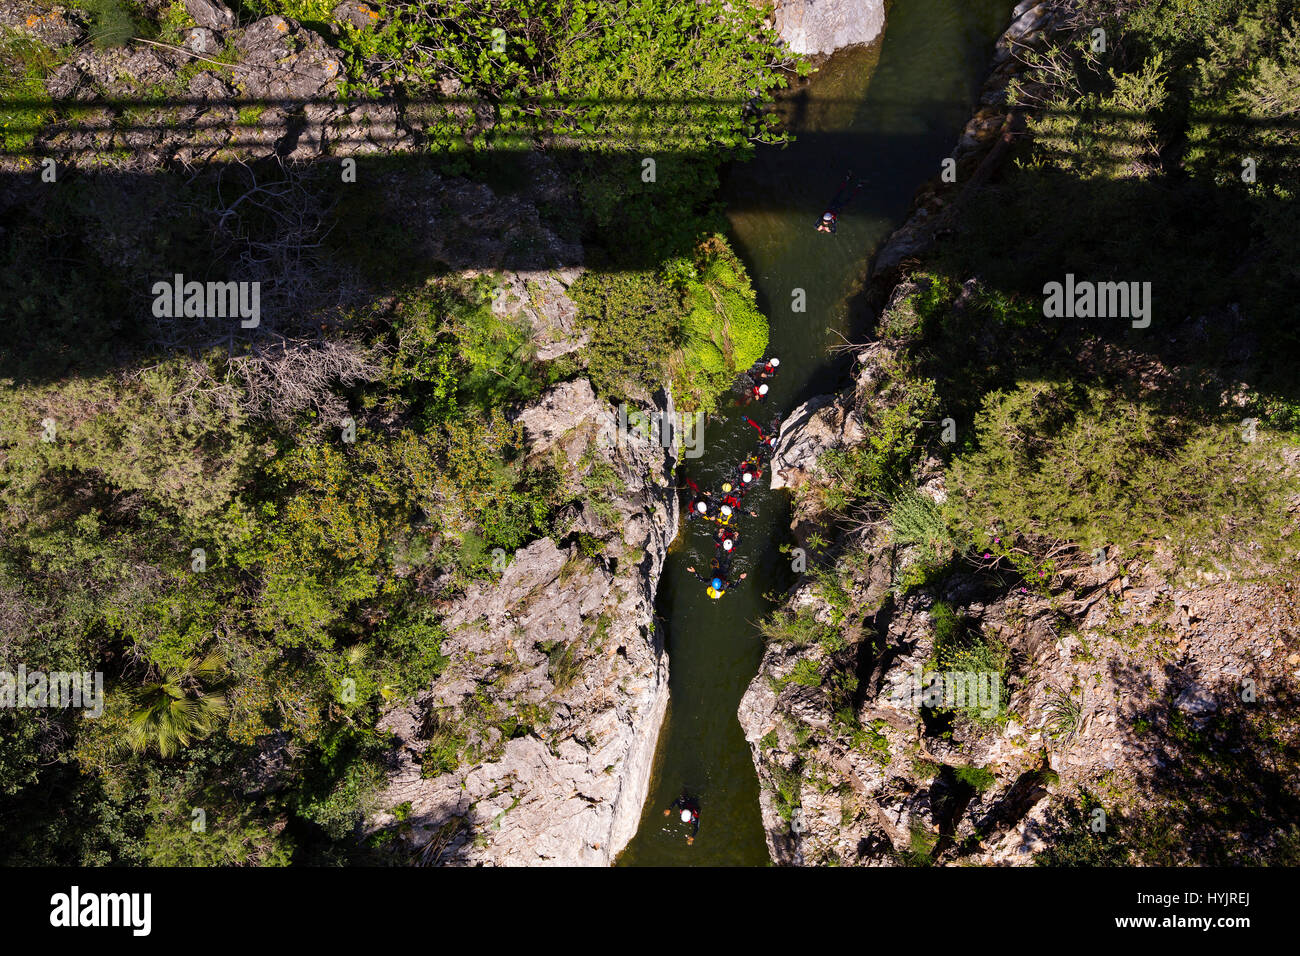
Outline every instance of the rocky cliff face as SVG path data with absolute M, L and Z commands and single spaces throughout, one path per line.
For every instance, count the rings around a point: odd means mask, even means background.
M 614 410 L 596 398 L 585 379 L 560 385 L 519 415 L 533 455 L 563 458 L 572 481 L 580 485 L 596 474 L 606 488 L 622 489 L 587 503 L 570 515 L 571 532 L 561 543 L 545 538 L 515 552 L 498 581 L 473 587 L 444 608 L 449 668 L 419 700 L 395 708 L 381 722 L 400 742 L 384 804 L 392 809 L 373 820 L 376 827 L 392 826 L 427 864 L 608 865 L 633 836 L 647 791 L 655 745 L 668 697 L 667 662 L 654 620 L 653 601 L 666 550 L 677 531 L 677 511 L 670 485 L 672 453 L 634 436 L 620 441 L 612 429 Z
M 1024 865 L 1045 848 L 1053 799 L 1087 790 L 1137 818 L 1160 811 L 1184 786 L 1204 786 L 1205 763 L 1225 758 L 1205 749 L 1214 721 L 1251 721 L 1255 701 L 1269 700 L 1257 713 L 1271 728 L 1261 736 L 1269 753 L 1295 732 L 1281 718 L 1300 685 L 1300 583 L 1285 574 L 1238 579 L 1230 570 L 1180 577 L 1161 553 L 1148 561 L 1107 558 L 1066 572 L 1051 592 L 1010 587 L 972 565 L 931 586 L 901 588 L 917 551 L 894 544 L 883 521 L 848 531 L 830 546 L 835 585 L 811 575 L 790 593 L 780 613 L 807 623 L 787 634 L 839 632 L 843 641 L 772 640 L 738 711 L 760 777 L 762 812 L 772 859 L 781 864 L 897 865 L 903 863 Z M 801 542 L 815 529 L 826 534 L 816 506 L 820 459 L 827 451 L 860 443 L 889 347 L 877 342 L 862 352 L 856 384 L 833 396 L 817 397 L 788 418 L 776 454 L 773 481 L 796 487 L 795 532 Z M 936 633 L 953 622 L 1005 648 L 1010 660 L 996 720 L 970 705 L 949 722 L 925 701 L 922 671 L 936 668 Z M 947 493 L 936 462 L 927 461 L 919 469 L 919 493 L 941 502 Z M 1291 448 L 1277 465 L 1300 475 L 1300 451 Z M 972 685 L 956 690 L 978 705 L 985 688 Z
M 865 518 L 849 530 L 828 520 L 818 491 L 832 481 L 821 466 L 828 451 L 860 447 L 890 405 L 889 375 L 899 343 L 875 342 L 861 348 L 853 384 L 839 393 L 814 397 L 786 418 L 773 459 L 772 484 L 794 494 L 793 533 L 801 548 L 829 539 L 818 571 L 805 577 L 788 595 L 738 714 L 760 778 L 762 812 L 771 859 L 785 865 L 1029 864 L 1060 835 L 1061 804 L 1086 790 L 1130 818 L 1153 826 L 1188 793 L 1229 786 L 1235 804 L 1272 801 L 1280 753 L 1294 753 L 1294 710 L 1300 679 L 1300 619 L 1295 578 L 1257 568 L 1246 578 L 1226 568 L 1186 577 L 1161 550 L 1145 561 L 1109 553 L 1064 571 L 1050 588 L 1008 587 L 974 561 L 928 583 L 907 576 L 918 560 L 916 546 L 897 544 L 884 520 Z M 923 188 L 912 214 L 876 257 L 872 283 L 887 310 L 917 289 L 898 280 L 900 262 L 925 250 L 966 189 L 976 188 L 1001 158 L 1020 117 L 1005 104 L 1007 87 L 1021 66 L 1011 52 L 1036 43 L 1063 13 L 1055 4 L 1024 2 L 1001 41 L 980 107 L 954 151 L 961 185 Z M 941 634 L 955 627 L 1003 649 L 1008 657 L 996 714 L 980 705 L 992 687 L 929 681 L 926 671 L 944 672 L 938 649 Z M 941 504 L 948 494 L 939 461 L 917 462 L 916 493 Z M 1292 838 L 1270 823 L 1263 834 L 1228 835 L 1263 855 Z M 1290 447 L 1276 465 L 1300 478 L 1300 451 Z
M 872 42 L 883 31 L 885 20 L 885 0 L 776 0 L 773 13 L 774 27 L 793 51 L 803 54 L 828 54 L 843 47 Z
M 577 379 L 553 388 L 517 415 L 532 457 L 551 461 L 584 503 L 565 516 L 568 530 L 505 556 L 499 580 L 478 584 L 439 607 L 449 636 L 442 649 L 449 667 L 426 693 L 389 711 L 380 725 L 397 736 L 389 782 L 371 826 L 392 829 L 421 862 L 442 865 L 608 865 L 634 835 L 649 785 L 651 764 L 668 697 L 668 665 L 654 619 L 654 599 L 665 553 L 677 530 L 676 501 L 671 491 L 672 451 L 633 435 L 618 436 L 615 409 L 596 397 L 587 379 Z M 578 267 L 548 268 L 548 264 L 582 262 L 582 249 L 556 236 L 538 217 L 536 203 L 564 199 L 565 184 L 539 160 L 527 196 L 497 196 L 484 185 L 424 173 L 400 177 L 401 205 L 390 212 L 423 256 L 469 276 L 488 273 L 495 283 L 492 310 L 529 321 L 540 359 L 552 359 L 576 351 L 586 342 L 566 290 L 580 272 Z M 672 413 L 670 398 L 663 394 L 648 412 Z

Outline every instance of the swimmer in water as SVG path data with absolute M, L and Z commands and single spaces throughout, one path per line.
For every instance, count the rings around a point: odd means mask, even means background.
M 717 599 L 724 595 L 730 585 L 729 574 L 731 567 L 731 558 L 729 552 L 720 557 L 715 555 L 710 568 L 710 576 L 706 577 L 697 572 L 693 566 L 686 568 L 688 572 L 707 585 L 706 592 L 711 599 Z M 742 580 L 747 577 L 747 573 L 742 573 L 736 580 Z
M 840 213 L 862 187 L 863 183 L 860 179 L 854 182 L 852 178 L 852 171 L 849 170 L 827 208 L 817 223 L 817 231 L 831 234 L 835 233 Z
M 670 805 L 670 809 L 664 811 L 665 816 L 670 816 L 673 810 L 678 810 L 681 822 L 692 826 L 691 834 L 687 838 L 688 845 L 692 844 L 699 831 L 700 811 L 698 802 L 684 793 Z

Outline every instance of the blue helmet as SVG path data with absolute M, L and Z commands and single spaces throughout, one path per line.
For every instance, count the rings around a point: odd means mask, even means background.
M 723 589 L 723 582 L 720 578 L 716 577 L 711 580 L 711 585 L 714 589 L 719 591 Z

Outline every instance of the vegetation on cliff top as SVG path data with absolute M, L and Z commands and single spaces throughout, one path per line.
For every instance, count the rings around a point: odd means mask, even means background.
M 10 306 L 0 368 L 0 670 L 103 671 L 107 709 L 93 721 L 70 710 L 7 708 L 0 715 L 0 857 L 13 864 L 273 864 L 367 859 L 359 827 L 385 777 L 386 737 L 374 730 L 381 707 L 422 688 L 447 666 L 436 600 L 492 572 L 492 553 L 560 532 L 561 514 L 578 500 L 619 493 L 618 475 L 591 462 L 586 483 L 563 480 L 552 461 L 525 461 L 522 434 L 506 413 L 585 369 L 606 395 L 634 397 L 670 382 L 684 404 L 706 408 L 765 347 L 767 330 L 742 267 L 723 239 L 713 196 L 720 162 L 744 156 L 754 140 L 780 138 L 758 108 L 792 65 L 747 5 L 639 0 L 633 3 L 373 3 L 376 26 L 332 32 L 330 5 L 308 0 L 256 0 L 239 6 L 241 23 L 270 12 L 296 17 L 340 47 L 356 97 L 372 82 L 430 102 L 452 78 L 458 91 L 423 117 L 424 156 L 410 164 L 528 194 L 511 159 L 548 144 L 572 205 L 538 210 L 551 230 L 581 240 L 592 268 L 574 291 L 595 334 L 587 353 L 540 361 L 532 327 L 492 307 L 493 274 L 465 279 L 426 260 L 415 236 L 355 198 L 374 198 L 370 182 L 339 198 L 319 171 L 285 170 L 272 162 L 213 175 L 121 177 L 65 174 L 38 207 L 5 214 L 2 298 Z M 246 340 L 205 323 L 154 322 L 145 293 L 159 276 L 247 279 L 250 265 L 263 270 L 263 329 Z M 98 0 L 84 6 L 108 46 L 131 34 L 176 43 L 189 23 L 182 6 Z M 6 31 L 0 43 L 4 95 L 42 100 L 45 80 L 73 54 Z M 450 719 L 431 731 L 429 767 L 450 771 L 466 759 L 469 734 Z M 502 740 L 549 721 L 549 714 L 480 706 L 465 721 L 499 721 Z M 557 645 L 549 668 L 557 685 L 573 680 L 574 657 Z M 647 182 L 632 144 L 658 144 L 658 177 Z M 30 148 L 33 137 L 0 130 L 4 149 Z M 191 839 L 192 808 L 205 809 L 208 829 Z M 631 378 L 624 348 L 650 349 Z M 601 541 L 582 535 L 583 554 L 599 554 Z M 185 81 L 217 63 L 184 67 Z
M 1022 591 L 1061 601 L 1070 575 L 1098 560 L 1151 563 L 1183 582 L 1201 572 L 1286 581 L 1300 573 L 1294 458 L 1300 435 L 1300 337 L 1290 308 L 1300 290 L 1294 204 L 1300 189 L 1300 10 L 1293 1 L 1082 0 L 1075 32 L 1057 36 L 1012 95 L 1035 109 L 1026 137 L 999 176 L 970 198 L 880 317 L 872 395 L 857 396 L 868 439 L 823 456 L 817 502 L 840 530 L 886 527 L 893 543 L 909 547 L 911 563 L 894 586 L 938 592 L 956 570 L 983 576 L 993 593 Z M 1296 790 L 1285 776 L 1296 760 L 1293 693 L 1266 708 L 1232 707 L 1198 730 L 1173 701 L 1145 702 L 1134 726 L 1155 733 L 1166 758 L 1139 784 L 1137 806 L 1109 807 L 1113 827 L 1103 839 L 1081 832 L 1099 797 L 1059 804 L 1050 816 L 1048 864 L 1294 862 Z M 1078 280 L 1150 283 L 1151 322 L 1047 316 L 1044 283 Z M 935 666 L 1010 674 L 1006 648 L 980 635 L 960 635 L 960 610 L 935 603 Z M 764 627 L 769 637 L 808 646 L 817 609 L 839 606 L 824 595 L 797 615 L 782 610 Z M 939 502 L 913 491 L 926 461 L 927 478 L 945 465 L 946 496 Z M 1091 51 L 1091 30 L 1106 29 L 1107 53 Z M 862 558 L 829 550 L 842 563 Z

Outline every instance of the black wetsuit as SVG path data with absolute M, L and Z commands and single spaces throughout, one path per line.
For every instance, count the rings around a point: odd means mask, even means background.
M 671 809 L 679 811 L 685 810 L 691 813 L 693 827 L 692 836 L 698 835 L 700 818 L 700 814 L 698 802 L 684 795 L 675 800 L 671 805 Z
M 838 217 L 843 208 L 851 201 L 861 187 L 861 180 L 854 182 L 850 171 L 842 182 L 827 208 L 826 212 L 831 214 L 832 218 L 828 223 L 821 217 L 818 221 L 818 226 L 825 224 L 833 234 L 836 230 Z
M 759 433 L 759 450 L 758 455 L 760 463 L 772 455 L 775 443 L 775 437 L 780 425 L 780 415 L 774 418 L 771 427 L 771 432 L 767 432 L 756 422 L 746 416 L 744 420 Z
M 730 587 L 729 575 L 732 568 L 732 556 L 730 552 L 718 551 L 711 561 L 709 574 L 705 575 L 694 569 L 689 570 L 698 581 L 711 585 L 713 578 L 719 578 L 723 584 L 722 592 Z
M 734 493 L 729 494 L 723 497 L 722 504 L 732 507 L 733 512 L 733 516 L 738 513 L 746 515 L 750 517 L 756 517 L 756 513 L 741 507 L 739 494 L 745 493 L 743 487 L 738 494 Z
M 731 552 L 723 547 L 724 542 L 728 540 L 732 542 L 732 550 L 738 546 L 740 538 L 739 533 L 733 529 L 722 527 L 715 537 L 715 549 L 721 553 L 729 555 Z
M 709 494 L 701 491 L 694 481 L 686 479 L 687 484 L 695 496 L 689 502 L 687 517 L 688 521 L 697 518 L 716 520 L 717 504 Z M 697 509 L 700 503 L 705 503 L 705 511 L 701 512 Z

